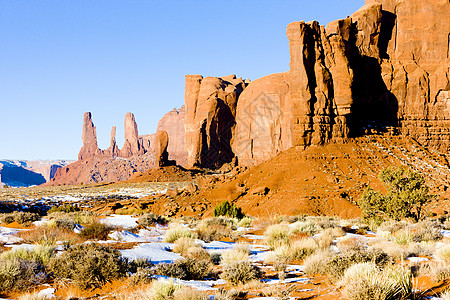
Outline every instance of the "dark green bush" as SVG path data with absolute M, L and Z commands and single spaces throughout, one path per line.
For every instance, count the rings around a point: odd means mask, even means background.
M 194 280 L 194 279 L 199 280 L 203 279 L 212 275 L 212 265 L 210 261 L 203 260 L 199 260 L 188 258 L 184 258 L 186 259 L 181 259 L 169 264 L 159 264 L 155 270 L 155 274 L 160 275 L 172 277 L 181 279 Z
M 72 279 L 79 287 L 83 289 L 99 287 L 109 281 L 126 276 L 128 265 L 127 261 L 121 257 L 120 252 L 111 248 L 95 243 L 81 244 L 70 247 L 69 249 L 51 260 L 49 266 L 56 276 L 60 278 Z
M 223 201 L 223 202 L 219 204 L 215 207 L 213 212 L 213 216 L 217 217 L 218 216 L 226 216 L 234 218 L 241 219 L 245 217 L 245 215 L 240 207 L 237 207 L 235 203 L 230 204 L 228 201 Z
M 94 221 L 83 228 L 80 233 L 80 236 L 85 239 L 106 240 L 108 239 L 108 235 L 112 230 L 113 229 L 111 226 L 101 223 L 98 221 Z
M 53 206 L 48 212 L 48 213 L 61 212 L 68 213 L 80 211 L 80 208 L 76 206 L 68 204 L 62 204 L 64 205 L 57 206 Z
M 223 271 L 220 277 L 223 279 L 228 281 L 235 285 L 240 283 L 244 284 L 250 281 L 258 279 L 262 277 L 262 273 L 258 267 L 254 265 L 247 261 L 239 261 L 229 264 L 228 264 L 223 267 Z
M 429 189 L 425 182 L 424 178 L 420 173 L 401 167 L 395 169 L 391 167 L 380 172 L 379 177 L 382 182 L 386 185 L 387 194 L 383 194 L 375 191 L 369 187 L 365 190 L 358 204 L 362 210 L 362 216 L 364 220 L 374 223 L 378 225 L 384 220 L 392 219 L 397 220 L 404 218 L 411 218 L 419 222 L 423 217 L 423 211 L 424 207 L 433 200 L 435 196 L 429 193 Z

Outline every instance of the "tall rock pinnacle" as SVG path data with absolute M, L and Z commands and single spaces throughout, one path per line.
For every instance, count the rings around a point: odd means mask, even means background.
M 139 141 L 138 131 L 137 126 L 135 119 L 134 114 L 128 112 L 125 116 L 125 142 L 123 147 L 120 152 L 120 157 L 130 157 L 134 155 L 141 155 L 145 152 Z
M 87 111 L 84 115 L 83 124 L 82 137 L 83 145 L 79 152 L 78 157 L 79 160 L 85 159 L 92 156 L 96 155 L 100 153 L 100 149 L 98 148 L 96 132 L 96 128 L 93 123 L 91 113 Z

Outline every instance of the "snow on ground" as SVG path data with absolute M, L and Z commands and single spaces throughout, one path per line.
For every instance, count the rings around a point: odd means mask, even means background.
M 262 235 L 247 234 L 242 236 L 245 238 L 246 238 L 254 240 L 263 240 L 265 237 Z
M 173 262 L 178 259 L 182 258 L 181 254 L 166 251 L 173 247 L 173 244 L 167 243 L 145 243 L 139 245 L 132 249 L 126 250 L 120 250 L 122 256 L 128 258 L 129 260 L 144 259 L 149 259 L 153 263 L 157 264 L 162 263 L 169 263 Z
M 55 296 L 54 294 L 56 290 L 57 289 L 53 288 L 49 287 L 49 288 L 44 289 L 40 291 L 37 295 L 40 296 L 45 297 L 49 299 L 54 298 Z
M 121 231 L 115 231 L 109 234 L 108 236 L 113 240 L 121 242 L 138 242 L 142 243 L 153 242 L 157 242 L 162 240 L 162 236 L 153 236 L 147 233 L 149 231 L 147 230 L 142 230 L 137 234 L 135 234 L 125 230 Z
M 137 221 L 138 219 L 130 215 L 112 215 L 100 220 L 100 222 L 108 225 L 115 226 L 119 226 L 123 228 L 133 228 L 137 226 L 138 225 Z
M 202 291 L 209 291 L 216 290 L 218 289 L 213 286 L 224 284 L 226 283 L 226 281 L 222 279 L 216 280 L 182 280 L 159 275 L 154 276 L 160 281 L 163 281 L 172 280 L 176 283 L 190 287 Z
M 0 226 L 0 243 L 7 244 L 12 244 L 20 242 L 22 239 L 16 236 L 17 233 L 22 230 L 5 227 Z
M 408 260 L 414 263 L 418 263 L 422 262 L 429 261 L 429 259 L 424 257 L 409 257 L 405 259 Z
M 20 244 L 18 245 L 6 245 L 4 246 L 12 249 L 10 250 L 23 249 L 24 249 L 28 251 L 33 251 L 34 248 L 39 247 L 39 245 L 27 244 Z
M 199 244 L 206 250 L 209 252 L 214 253 L 221 253 L 226 250 L 231 249 L 234 247 L 235 243 L 229 242 L 213 241 L 208 243 L 200 240 L 198 240 Z
M 443 237 L 450 238 L 450 230 L 442 230 L 442 233 Z

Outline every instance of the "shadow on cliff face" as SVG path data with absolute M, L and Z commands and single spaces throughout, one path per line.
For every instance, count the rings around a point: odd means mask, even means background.
M 206 121 L 201 128 L 201 140 L 202 149 L 200 159 L 200 165 L 207 168 L 214 169 L 220 168 L 223 165 L 231 162 L 235 155 L 234 154 L 231 147 L 231 142 L 234 128 L 236 123 L 235 118 L 228 105 L 225 104 L 223 100 L 217 99 L 218 102 L 217 107 L 217 112 L 214 117 L 209 128 L 207 128 Z
M 398 127 L 398 100 L 395 96 L 387 87 L 382 76 L 381 59 L 390 59 L 387 52 L 389 42 L 392 37 L 392 32 L 395 24 L 396 16 L 389 12 L 383 11 L 380 32 L 378 39 L 378 46 L 380 59 L 371 56 L 361 55 L 356 46 L 354 41 L 351 42 L 350 56 L 350 64 L 354 72 L 354 82 L 352 88 L 354 99 L 353 109 L 354 135 L 358 136 L 364 134 L 365 129 L 370 128 L 380 131 L 386 131 L 386 127 L 391 126 Z M 356 39 L 356 27 L 351 38 Z
M 46 181 L 43 175 L 33 172 L 21 167 L 17 166 L 4 166 L 0 171 L 0 175 L 1 181 L 11 186 L 24 186 L 39 185 L 45 183 Z

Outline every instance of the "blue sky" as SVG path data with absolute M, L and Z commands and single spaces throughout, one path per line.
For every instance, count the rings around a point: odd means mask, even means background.
M 202 0 L 180 1 L 120 0 L 0 0 L 0 159 L 75 159 L 81 146 L 81 131 L 83 112 L 92 111 L 100 148 L 108 148 L 111 126 L 117 126 L 117 142 L 123 144 L 123 125 L 125 112 L 134 112 L 140 134 L 153 134 L 160 118 L 168 111 L 184 104 L 184 75 L 189 74 L 201 74 L 205 76 L 223 76 L 232 74 L 253 80 L 272 73 L 288 71 L 289 67 L 289 56 L 286 26 L 291 22 L 317 20 L 325 26 L 329 21 L 347 17 L 364 4 L 364 0 L 299 0 L 295 1 L 237 0 L 222 1 Z

